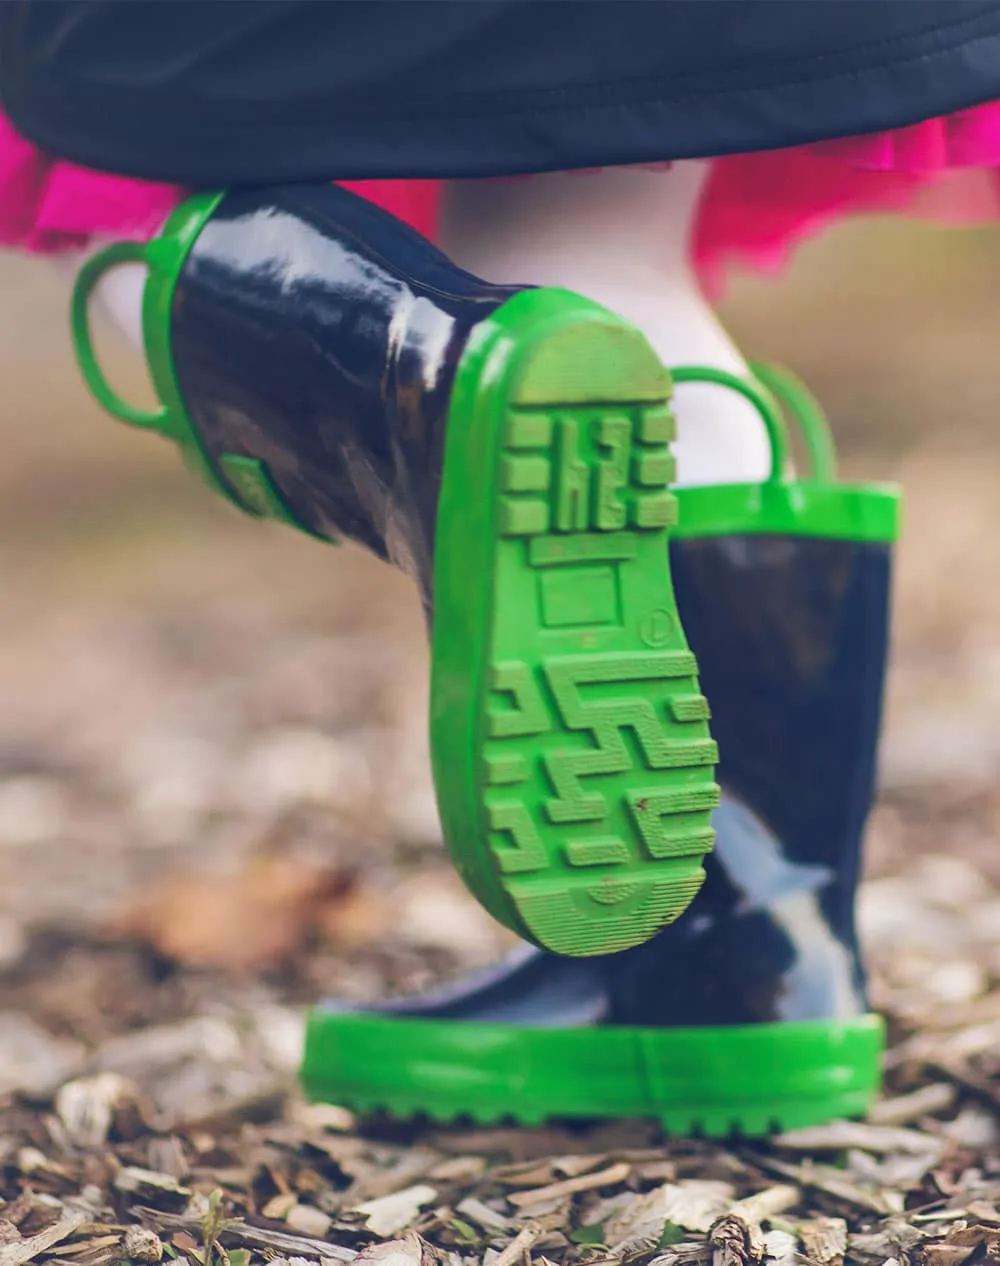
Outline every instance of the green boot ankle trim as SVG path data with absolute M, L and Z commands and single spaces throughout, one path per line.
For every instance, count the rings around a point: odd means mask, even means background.
M 116 419 L 138 428 L 153 431 L 176 442 L 189 468 L 212 488 L 251 516 L 276 519 L 313 535 L 285 506 L 263 461 L 228 453 L 214 463 L 189 415 L 179 389 L 172 348 L 170 326 L 175 290 L 189 252 L 225 194 L 214 191 L 193 196 L 175 210 L 158 236 L 147 242 L 117 242 L 98 252 L 83 265 L 76 280 L 71 301 L 71 333 L 77 361 L 87 386 L 99 404 Z M 143 294 L 143 338 L 149 372 L 159 403 L 152 411 L 139 408 L 120 397 L 106 379 L 95 351 L 90 324 L 90 302 L 95 288 L 106 272 L 123 263 L 140 263 L 149 270 Z
M 771 482 L 758 484 L 678 488 L 679 520 L 675 535 L 679 538 L 753 534 L 766 534 L 829 538 L 849 541 L 894 543 L 899 537 L 901 514 L 901 493 L 890 485 L 845 486 Z
M 317 1011 L 309 1017 L 302 1080 L 307 1096 L 362 1111 L 385 1111 L 397 1116 L 425 1115 L 444 1122 L 462 1116 L 484 1125 L 507 1117 L 528 1125 L 550 1118 L 638 1117 L 657 1120 L 669 1134 L 723 1136 L 734 1132 L 753 1137 L 865 1114 L 879 1089 L 884 1025 L 873 1015 L 834 1021 L 807 1021 L 724 1028 L 654 1028 L 606 1027 L 553 1029 Z

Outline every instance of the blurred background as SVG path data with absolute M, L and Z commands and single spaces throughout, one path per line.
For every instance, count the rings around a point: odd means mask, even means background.
M 84 1051 L 153 1025 L 176 1025 L 192 1016 L 243 1017 L 262 1043 L 261 1066 L 294 1066 L 300 1004 L 327 991 L 362 997 L 416 986 L 497 954 L 508 943 L 454 880 L 442 853 L 430 785 L 425 734 L 426 655 L 421 617 L 409 582 L 350 548 L 328 549 L 284 529 L 245 520 L 188 477 L 170 446 L 110 422 L 86 396 L 70 356 L 66 282 L 45 262 L 0 255 L 0 1068 L 65 1076 Z M 1000 231 L 945 231 L 887 219 L 842 226 L 800 251 L 786 274 L 737 283 L 724 301 L 724 319 L 749 357 L 782 361 L 807 379 L 830 413 L 847 477 L 899 480 L 907 487 L 906 529 L 898 560 L 895 640 L 883 760 L 883 794 L 872 828 L 862 915 L 875 963 L 875 998 L 912 1025 L 936 1006 L 975 1006 L 1000 1023 L 990 990 L 1000 977 L 1000 791 Z M 145 390 L 136 355 L 109 334 L 105 350 L 123 389 Z M 250 1076 L 245 1050 L 229 1061 Z M 222 1041 L 203 1027 L 193 1043 Z

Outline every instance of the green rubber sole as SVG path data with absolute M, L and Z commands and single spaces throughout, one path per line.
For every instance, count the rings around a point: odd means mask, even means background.
M 872 1015 L 841 1021 L 817 1021 L 723 1028 L 651 1029 L 620 1027 L 548 1029 L 314 1011 L 310 1017 L 301 1079 L 308 1097 L 366 1112 L 383 1111 L 402 1118 L 423 1115 L 445 1122 L 464 1117 L 484 1125 L 504 1118 L 531 1125 L 552 1118 L 654 1118 L 672 1135 L 756 1136 L 865 1114 L 878 1091 L 884 1038 L 881 1019 Z
M 707 709 L 675 606 L 666 539 L 676 520 L 676 498 L 666 489 L 673 476 L 670 378 L 640 333 L 601 307 L 567 292 L 538 289 L 517 295 L 478 328 L 459 365 L 450 408 L 437 524 L 432 662 L 431 748 L 440 813 L 452 858 L 471 890 L 494 917 L 534 944 L 566 956 L 618 952 L 647 940 L 687 909 L 703 881 L 702 858 L 712 847 L 711 813 L 719 800 Z

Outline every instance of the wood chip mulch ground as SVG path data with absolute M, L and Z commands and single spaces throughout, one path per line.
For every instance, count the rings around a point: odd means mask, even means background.
M 891 1023 L 886 1094 L 866 1122 L 837 1122 L 760 1142 L 664 1139 L 651 1123 L 624 1122 L 474 1129 L 356 1119 L 341 1106 L 305 1104 L 293 1086 L 302 1011 L 265 990 L 239 993 L 205 976 L 156 981 L 148 949 L 136 944 L 50 945 L 50 980 L 36 962 L 24 996 L 47 1006 L 44 1026 L 24 1012 L 0 1012 L 0 1051 L 21 1051 L 21 1073 L 7 1060 L 0 1073 L 21 1080 L 0 1108 L 0 1266 L 42 1262 L 95 1266 L 173 1260 L 180 1266 L 237 1266 L 376 1261 L 382 1266 L 509 1266 L 619 1263 L 623 1266 L 755 1266 L 766 1261 L 834 1266 L 960 1266 L 1000 1260 L 1000 994 L 995 990 L 998 897 L 968 862 L 931 854 L 903 875 L 871 880 L 861 911 L 874 966 L 873 988 Z M 173 1014 L 158 1023 L 117 1022 L 101 1039 L 82 1045 L 56 1033 L 54 979 L 88 975 L 91 994 L 143 985 L 154 1005 L 186 999 L 199 1014 Z M 881 810 L 891 820 L 914 809 L 904 803 Z M 9 972 L 7 1002 L 18 996 Z

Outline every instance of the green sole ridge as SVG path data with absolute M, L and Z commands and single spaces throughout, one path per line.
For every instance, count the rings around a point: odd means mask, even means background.
M 862 1119 L 871 1107 L 874 1095 L 831 1103 L 827 1101 L 794 1103 L 777 1107 L 772 1113 L 751 1110 L 722 1113 L 711 1107 L 697 1107 L 660 1114 L 650 1113 L 636 1119 L 648 1119 L 658 1124 L 665 1136 L 681 1139 L 697 1138 L 716 1139 L 759 1139 L 836 1120 Z M 502 1113 L 469 1109 L 457 1112 L 446 1107 L 435 1108 L 406 1097 L 383 1099 L 341 1097 L 334 1099 L 316 1093 L 311 1100 L 333 1102 L 360 1116 L 385 1117 L 405 1124 L 426 1120 L 440 1126 L 456 1127 L 465 1123 L 484 1128 L 511 1125 L 530 1128 L 543 1126 L 561 1118 L 555 1113 L 516 1111 Z M 601 1113 L 594 1113 L 594 1119 L 601 1119 Z
M 315 1010 L 310 1017 L 302 1079 L 307 1095 L 364 1112 L 449 1123 L 465 1119 L 482 1126 L 510 1120 L 527 1126 L 558 1118 L 642 1118 L 656 1121 L 673 1136 L 752 1137 L 865 1114 L 878 1091 L 884 1036 L 880 1018 L 870 1015 L 839 1021 L 812 1021 L 723 1028 L 647 1029 L 609 1026 L 577 1029 L 530 1028 Z
M 541 290 L 518 295 L 484 323 L 460 362 L 450 410 L 437 527 L 431 709 L 432 758 L 445 837 L 461 875 L 492 915 L 538 946 L 566 955 L 598 955 L 640 945 L 685 911 L 702 885 L 702 858 L 712 845 L 711 814 L 720 796 L 712 775 L 717 753 L 708 728 L 708 710 L 673 600 L 667 541 L 676 520 L 676 499 L 666 488 L 673 475 L 669 377 L 640 333 L 598 306 L 566 292 Z

